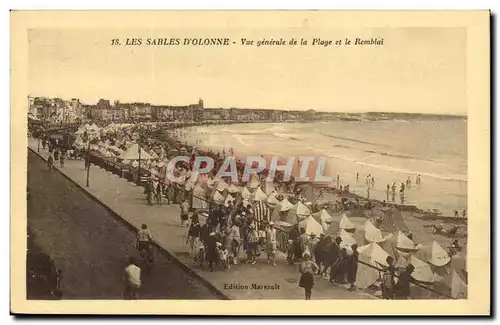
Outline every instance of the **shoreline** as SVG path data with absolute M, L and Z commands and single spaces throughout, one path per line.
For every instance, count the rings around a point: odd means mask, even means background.
M 412 217 L 425 221 L 440 221 L 444 223 L 454 223 L 467 225 L 467 218 L 457 218 L 453 216 L 448 216 L 441 213 L 437 213 L 429 209 L 423 209 L 418 207 L 418 205 L 412 205 L 400 204 L 393 202 L 385 202 L 386 206 L 393 207 L 401 211 L 412 213 Z M 374 207 L 382 207 L 384 203 L 383 200 L 372 198 L 368 199 L 360 194 L 352 192 L 341 191 L 337 188 L 312 182 L 305 182 L 297 181 L 298 184 L 309 186 L 315 189 L 324 190 L 337 196 L 339 195 L 363 202 L 371 202 Z M 230 123 L 203 123 L 191 125 L 186 125 L 174 128 L 175 129 L 184 129 L 199 126 L 214 126 L 238 124 L 251 124 L 255 123 L 260 124 L 285 124 L 274 121 L 259 121 L 247 123 L 237 121 L 233 121 Z M 189 141 L 183 142 L 188 144 L 188 149 L 194 148 L 207 152 L 213 149 L 210 148 L 197 146 L 188 140 Z M 247 157 L 235 155 L 236 158 L 244 161 Z M 161 128 L 160 132 L 169 131 Z M 173 140 L 176 141 L 182 143 L 180 140 Z M 312 121 L 305 121 L 306 123 Z

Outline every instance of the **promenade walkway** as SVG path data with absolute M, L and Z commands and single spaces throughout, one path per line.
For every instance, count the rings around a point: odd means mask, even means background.
M 66 160 L 62 169 L 57 161 L 55 167 L 75 183 L 134 227 L 139 228 L 143 222 L 147 224 L 157 245 L 163 248 L 178 262 L 192 271 L 206 282 L 230 299 L 304 299 L 304 290 L 298 286 L 299 277 L 298 266 L 287 265 L 284 254 L 278 254 L 276 267 L 266 263 L 266 257 L 263 253 L 255 265 L 240 264 L 233 266 L 228 270 L 222 270 L 216 267 L 213 272 L 200 268 L 189 256 L 186 242 L 187 228 L 180 226 L 180 210 L 178 205 L 147 205 L 143 188 L 94 165 L 90 169 L 90 186 L 86 188 L 86 174 L 83 161 Z M 312 299 L 378 299 L 369 294 L 361 291 L 349 291 L 342 287 L 330 285 L 327 281 L 317 277 L 313 292 Z M 28 147 L 44 159 L 48 158 L 48 151 L 41 148 L 37 153 L 38 142 L 34 139 L 28 139 Z M 252 284 L 265 285 L 274 285 L 277 290 L 252 289 Z M 239 286 L 248 286 L 250 289 L 229 289 L 228 285 Z M 122 245 L 135 245 L 131 241 Z

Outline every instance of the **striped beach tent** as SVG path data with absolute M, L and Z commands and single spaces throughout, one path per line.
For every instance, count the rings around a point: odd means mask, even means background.
M 257 221 L 261 222 L 264 220 L 270 220 L 271 215 L 271 211 L 268 207 L 265 202 L 261 201 L 259 201 L 253 206 L 254 211 L 254 215 Z
M 234 194 L 238 193 L 240 192 L 239 188 L 235 185 L 234 184 L 230 184 L 228 190 L 229 193 Z

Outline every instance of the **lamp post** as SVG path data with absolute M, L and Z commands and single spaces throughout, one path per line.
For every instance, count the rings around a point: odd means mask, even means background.
M 87 171 L 86 176 L 86 187 L 89 187 L 90 166 L 90 138 L 88 135 L 87 131 L 85 131 L 83 135 L 83 139 L 88 142 L 86 157 L 86 166 L 85 166 Z

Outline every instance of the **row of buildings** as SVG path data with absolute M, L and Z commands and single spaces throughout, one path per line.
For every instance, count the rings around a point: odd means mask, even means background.
M 57 98 L 35 97 L 29 97 L 29 116 L 36 119 L 46 120 L 57 123 L 64 122 L 72 122 L 89 119 L 94 120 L 122 121 L 127 120 L 149 120 L 164 121 L 221 120 L 254 121 L 262 120 L 271 121 L 306 120 L 316 120 L 316 114 L 315 110 L 299 111 L 291 111 L 267 109 L 223 108 L 205 108 L 202 98 L 195 104 L 181 106 L 155 105 L 140 102 L 130 103 L 111 102 L 105 99 L 101 99 L 94 105 L 88 105 L 81 103 L 79 99 L 75 98 L 68 100 Z

